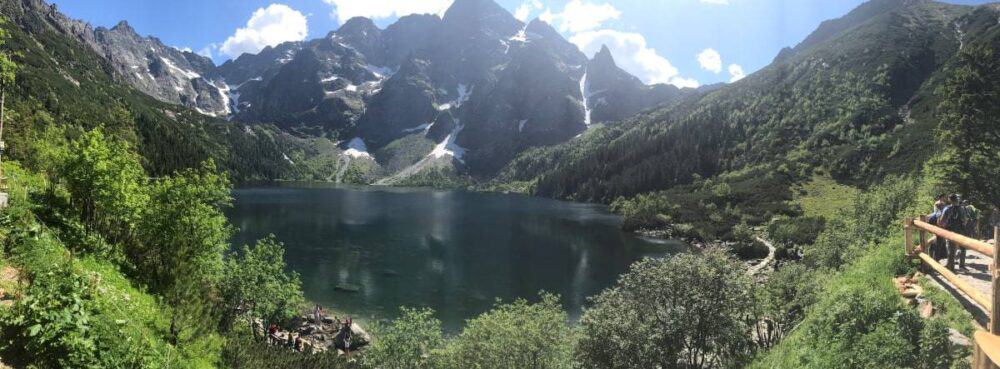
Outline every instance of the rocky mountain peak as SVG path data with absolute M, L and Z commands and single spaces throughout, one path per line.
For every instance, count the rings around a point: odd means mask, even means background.
M 111 29 L 112 32 L 126 33 L 138 35 L 134 29 L 126 20 L 122 20 L 113 27 Z
M 381 31 L 372 20 L 366 17 L 362 17 L 353 17 L 346 22 L 335 32 L 338 36 L 345 37 L 349 36 L 364 37 L 380 34 Z
M 508 35 L 516 33 L 523 27 L 523 23 L 518 20 L 504 8 L 492 0 L 455 0 L 451 7 L 445 13 L 443 20 L 446 26 L 460 30 L 472 31 L 476 28 L 495 32 L 501 35 Z
M 616 63 L 610 50 L 606 45 L 602 45 L 602 47 L 598 53 L 597 52 L 591 62 L 591 65 L 605 67 L 617 67 Z

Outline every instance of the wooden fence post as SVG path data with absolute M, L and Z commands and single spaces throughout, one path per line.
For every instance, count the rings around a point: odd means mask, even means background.
M 992 280 L 992 296 L 993 308 L 990 314 L 990 327 L 989 331 L 994 334 L 1000 334 L 1000 280 L 998 280 L 998 271 L 1000 271 L 1000 251 L 997 244 L 1000 244 L 1000 227 L 995 227 L 993 232 L 995 240 L 993 262 L 991 274 Z
M 912 257 L 914 253 L 913 252 L 913 236 L 912 232 L 913 218 L 905 218 L 904 229 L 904 245 L 905 255 L 908 257 Z
M 919 236 L 920 252 L 927 253 L 929 254 L 929 251 L 927 243 L 926 231 L 922 229 L 919 229 Z M 920 215 L 920 219 L 922 222 L 926 222 L 928 218 L 924 215 Z

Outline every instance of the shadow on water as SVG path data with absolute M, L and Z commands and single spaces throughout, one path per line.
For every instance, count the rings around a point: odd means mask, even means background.
M 488 310 L 497 298 L 507 301 L 520 297 L 534 299 L 540 290 L 559 294 L 571 316 L 577 316 L 588 297 L 613 284 L 631 263 L 647 256 L 656 257 L 683 251 L 686 246 L 677 242 L 651 242 L 620 231 L 621 220 L 599 205 L 572 203 L 524 196 L 405 188 L 351 187 L 296 183 L 277 186 L 245 188 L 234 191 L 234 206 L 226 212 L 232 223 L 239 228 L 233 242 L 242 246 L 273 233 L 285 244 L 288 266 L 301 274 L 307 299 L 369 319 L 395 317 L 399 306 L 432 307 L 451 333 L 460 328 L 464 320 Z

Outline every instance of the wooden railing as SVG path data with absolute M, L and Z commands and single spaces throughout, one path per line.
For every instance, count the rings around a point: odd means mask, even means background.
M 916 258 L 953 285 L 958 290 L 984 309 L 990 317 L 988 331 L 977 331 L 974 336 L 973 369 L 1000 369 L 1000 308 L 994 308 L 1000 305 L 1000 279 L 997 274 L 1000 269 L 1000 259 L 995 256 L 999 254 L 997 246 L 943 229 L 927 222 L 923 216 L 918 219 L 907 219 L 904 226 L 905 253 L 911 257 Z M 990 268 L 991 282 L 991 296 L 986 296 L 926 253 L 934 239 L 944 239 L 970 250 L 974 250 L 993 259 Z M 1000 243 L 1000 228 L 993 228 L 994 242 Z M 918 242 L 914 242 L 914 231 L 917 231 Z

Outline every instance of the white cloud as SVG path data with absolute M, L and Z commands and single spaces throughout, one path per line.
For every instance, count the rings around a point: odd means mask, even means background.
M 219 47 L 221 54 L 236 57 L 244 53 L 255 53 L 267 46 L 273 46 L 288 41 L 297 41 L 305 39 L 308 33 L 307 20 L 303 14 L 286 5 L 280 4 L 272 4 L 265 8 L 260 8 L 255 11 L 244 28 L 240 28 Z
M 621 12 L 611 5 L 606 3 L 601 4 L 586 2 L 582 0 L 573 0 L 566 4 L 562 12 L 558 13 L 553 13 L 549 8 L 538 18 L 551 24 L 558 24 L 560 32 L 567 32 L 578 33 L 593 30 L 599 28 L 606 22 L 620 17 Z
M 743 69 L 740 65 L 736 64 L 731 64 L 728 68 L 731 77 L 730 82 L 737 82 L 745 77 L 745 73 Z
M 607 45 L 615 57 L 619 67 L 635 75 L 648 84 L 666 83 L 681 87 L 698 87 L 700 83 L 693 79 L 680 77 L 677 69 L 669 61 L 647 45 L 646 39 L 640 34 L 604 29 L 593 31 L 589 31 L 576 34 L 571 37 L 570 41 L 575 44 L 588 55 L 592 55 L 598 51 L 602 45 Z
M 538 0 L 525 0 L 521 5 L 517 7 L 514 14 L 516 18 L 523 22 L 526 22 L 534 11 L 539 10 L 543 8 L 543 4 Z
M 382 18 L 399 17 L 412 14 L 443 14 L 454 0 L 322 0 L 336 8 L 334 14 L 341 24 L 354 17 L 361 16 L 376 19 Z
M 715 49 L 707 48 L 696 56 L 698 62 L 702 68 L 717 74 L 722 72 L 723 66 L 721 55 Z
M 192 49 L 189 47 L 176 47 L 174 48 L 182 52 L 192 52 Z
M 211 44 L 197 51 L 197 54 L 208 58 L 212 58 L 213 56 L 213 52 L 218 49 L 218 45 L 214 43 Z

